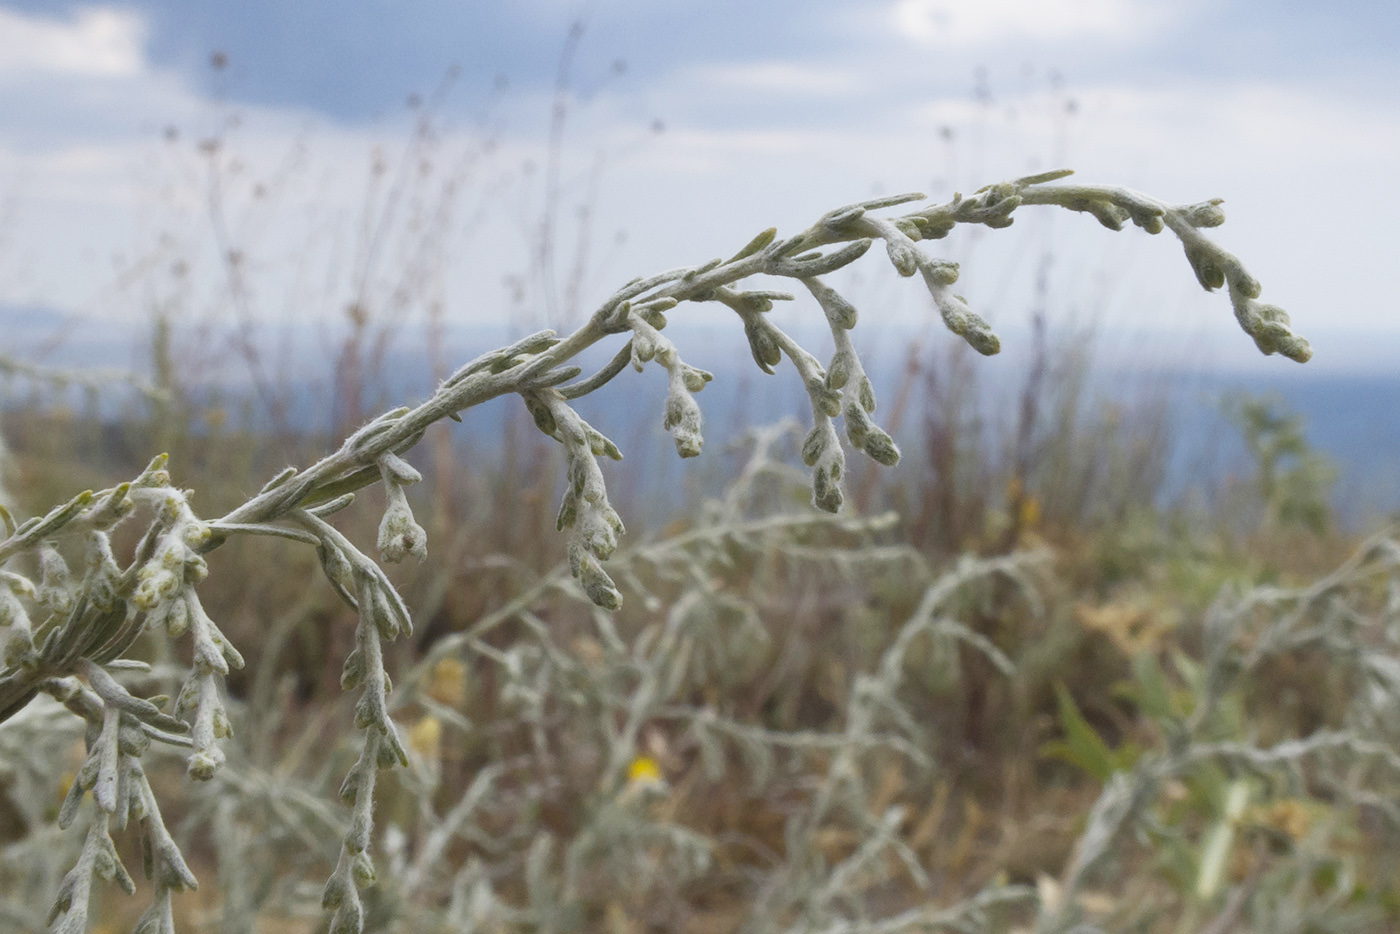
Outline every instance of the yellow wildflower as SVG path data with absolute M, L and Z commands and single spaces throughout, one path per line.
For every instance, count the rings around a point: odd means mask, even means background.
M 665 779 L 661 769 L 656 760 L 648 756 L 637 756 L 629 765 L 627 775 L 627 782 L 629 786 L 656 786 L 665 784 Z

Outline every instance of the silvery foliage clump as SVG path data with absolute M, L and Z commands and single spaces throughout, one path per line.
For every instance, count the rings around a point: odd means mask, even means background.
M 135 891 L 112 838 L 135 820 L 155 898 L 136 929 L 143 934 L 173 931 L 171 895 L 198 884 L 168 829 L 141 761 L 152 745 L 184 749 L 189 777 L 203 782 L 218 776 L 231 727 L 224 679 L 244 661 L 199 601 L 198 586 L 207 574 L 205 555 L 235 536 L 277 536 L 315 548 L 330 584 L 359 616 L 354 648 L 344 662 L 343 687 L 360 693 L 353 716 L 364 743 L 340 790 L 350 814 L 339 857 L 321 898 L 334 934 L 363 930 L 365 890 L 377 877 L 372 856 L 374 788 L 381 769 L 408 764 L 408 754 L 392 716 L 391 683 L 383 662 L 383 644 L 412 633 L 411 613 L 379 565 L 326 520 L 368 485 L 382 484 L 388 502 L 377 543 L 384 562 L 425 555 L 426 537 L 404 493 L 420 476 L 404 459 L 430 425 L 500 396 L 520 395 L 539 429 L 564 447 L 568 478 L 557 526 L 568 533 L 568 569 L 592 604 L 609 610 L 622 605 L 623 593 L 605 567 L 625 529 L 609 501 L 599 458 L 621 459 L 617 446 L 585 421 L 571 403 L 611 382 L 625 367 L 666 369 L 669 389 L 660 413 L 681 457 L 697 456 L 703 444 L 701 411 L 695 397 L 713 377 L 686 362 L 665 332 L 666 314 L 683 302 L 725 304 L 738 315 L 756 365 L 771 374 L 787 359 L 807 390 L 813 422 L 801 446 L 816 507 L 832 514 L 842 506 L 846 459 L 837 421 L 853 449 L 884 465 L 899 461 L 898 447 L 873 419 L 877 399 L 850 337 L 858 312 L 823 278 L 860 258 L 878 239 L 899 275 L 922 280 L 948 328 L 984 355 L 997 353 L 1001 344 L 988 322 L 953 290 L 959 268 L 928 253 L 920 243 L 940 239 L 961 223 L 1005 228 L 1023 205 L 1053 205 L 1091 214 L 1114 231 L 1130 222 L 1152 234 L 1171 229 L 1205 290 L 1226 287 L 1237 319 L 1263 352 L 1305 361 L 1312 352 L 1279 308 L 1259 301 L 1260 285 L 1235 258 L 1201 232 L 1224 222 L 1218 201 L 1173 206 L 1122 188 L 1053 184 L 1070 173 L 1051 172 L 986 187 L 972 195 L 894 215 L 879 212 L 924 199 L 914 194 L 862 202 L 830 212 L 804 231 L 785 239 L 767 229 L 731 257 L 633 280 L 608 298 L 583 326 L 565 338 L 547 330 L 475 359 L 450 376 L 425 403 L 386 412 L 351 434 L 337 451 L 305 469 L 286 468 L 243 504 L 217 520 L 198 516 L 188 491 L 174 485 L 163 454 L 131 481 L 97 493 L 85 492 L 45 514 L 17 524 L 5 510 L 0 569 L 0 624 L 7 632 L 0 681 L 0 719 L 15 716 L 41 693 L 54 698 L 86 724 L 87 755 L 58 814 L 59 827 L 74 826 L 92 794 L 80 856 L 59 886 L 49 921 L 62 934 L 84 931 L 95 877 Z M 836 352 L 826 364 L 773 324 L 767 312 L 794 293 L 740 285 L 756 274 L 795 281 L 814 298 L 830 326 Z M 124 656 L 147 631 L 190 642 L 193 662 L 176 697 L 139 697 L 125 686 L 148 667 Z M 596 343 L 627 338 L 610 363 L 585 379 L 573 359 Z M 133 520 L 146 524 L 132 552 L 118 556 L 112 531 Z M 830 905 L 840 888 L 821 897 Z
M 640 631 L 623 634 L 596 608 L 573 641 L 539 615 L 557 599 L 593 603 L 565 564 L 468 629 L 442 639 L 407 675 L 396 706 L 426 709 L 420 724 L 444 713 L 428 700 L 435 674 L 459 659 L 495 667 L 505 705 L 491 723 L 470 725 L 448 715 L 442 723 L 451 729 L 526 736 L 529 753 L 499 760 L 480 772 L 456 802 L 440 813 L 431 800 L 437 778 L 431 757 L 420 771 L 427 799 L 423 827 L 398 857 L 403 867 L 388 883 L 409 925 L 476 931 L 516 928 L 570 932 L 615 898 L 715 881 L 724 840 L 666 816 L 666 779 L 630 776 L 629 765 L 656 753 L 660 736 L 696 749 L 707 781 L 758 789 L 789 787 L 795 777 L 825 772 L 804 806 L 787 815 L 784 858 L 751 881 L 745 930 L 776 934 L 821 931 L 913 931 L 968 922 L 995 905 L 1022 905 L 1034 896 L 1025 886 L 995 885 L 949 908 L 913 910 L 869 928 L 858 921 L 876 869 L 893 860 L 925 889 L 929 879 L 900 833 L 908 809 L 879 804 L 869 768 L 872 758 L 927 774 L 932 770 L 928 730 L 898 694 L 909 670 L 909 655 L 923 640 L 969 646 L 1006 674 L 1012 665 L 990 642 L 954 618 L 958 608 L 1000 579 L 1009 580 L 1036 613 L 1048 553 L 1035 551 L 982 560 L 968 558 L 941 574 L 910 546 L 873 544 L 898 521 L 893 513 L 857 518 L 763 505 L 766 488 L 786 494 L 797 473 L 777 452 L 798 426 L 788 423 L 757 431 L 745 466 L 721 499 L 705 504 L 685 533 L 619 550 L 611 565 L 628 589 L 651 608 Z M 695 703 L 698 694 L 743 685 L 755 658 L 780 650 L 761 595 L 775 587 L 785 593 L 813 575 L 829 584 L 840 606 L 859 605 L 871 580 L 888 575 L 912 582 L 924 596 L 867 670 L 856 671 L 842 704 L 845 722 L 841 729 L 775 729 L 735 712 L 727 702 Z M 575 830 L 564 835 L 542 818 L 541 806 L 582 770 L 598 778 Z M 866 841 L 845 860 L 824 866 L 824 837 L 855 824 Z M 490 859 L 454 863 L 441 857 L 455 846 L 489 840 Z M 494 631 L 516 625 L 521 633 L 504 652 L 490 642 Z M 749 570 L 750 587 L 724 582 L 738 566 Z
M 1191 698 L 1185 707 L 1169 698 L 1171 682 L 1154 668 L 1140 705 L 1160 731 L 1163 743 L 1112 774 L 1086 817 L 1084 827 L 1061 874 L 1038 904 L 1036 934 L 1095 934 L 1128 929 L 1152 916 L 1145 888 L 1132 889 L 1133 848 L 1151 853 L 1189 843 L 1159 820 L 1159 809 L 1176 785 L 1209 768 L 1229 777 L 1217 821 L 1200 840 L 1178 930 L 1255 931 L 1380 930 L 1386 925 L 1357 868 L 1367 860 L 1352 855 L 1356 832 L 1344 815 L 1390 838 L 1400 829 L 1400 660 L 1400 543 L 1392 529 L 1366 541 L 1334 571 L 1304 586 L 1224 586 L 1200 622 L 1200 658 L 1178 655 L 1174 665 Z M 1336 723 L 1319 725 L 1304 735 L 1264 742 L 1256 735 L 1263 724 L 1238 723 L 1241 698 L 1271 663 L 1322 656 L 1331 676 L 1350 685 Z M 1231 881 L 1230 857 L 1249 805 L 1270 800 L 1313 805 L 1329 816 L 1288 844 L 1288 857 L 1256 869 L 1224 898 Z M 1093 918 L 1082 896 L 1095 884 L 1121 892 L 1120 906 L 1107 917 Z

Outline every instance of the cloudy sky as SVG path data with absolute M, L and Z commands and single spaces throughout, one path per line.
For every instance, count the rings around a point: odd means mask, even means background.
M 939 197 L 1028 171 L 1071 165 L 1084 181 L 1122 184 L 1177 202 L 1225 197 L 1229 222 L 1217 232 L 1316 344 L 1320 364 L 1391 365 L 1400 346 L 1400 232 L 1400 3 L 1282 0 L 710 0 L 702 5 L 636 0 L 423 0 L 410 4 L 353 0 L 136 0 L 119 4 L 0 0 L 0 307 L 46 309 L 79 321 L 144 321 L 155 307 L 196 316 L 240 314 L 262 321 L 341 316 L 352 303 L 405 319 L 437 306 L 453 323 L 565 317 L 633 276 L 728 253 L 769 224 L 790 232 L 841 203 L 911 189 Z M 1188 352 L 1201 340 L 1254 354 L 1221 297 L 1201 293 L 1174 242 L 1132 230 L 1112 235 L 1084 216 L 1026 213 L 1010 231 L 957 233 L 934 249 L 964 263 L 963 293 L 1005 333 L 1025 323 L 1039 278 L 1052 313 L 1175 339 Z M 918 325 L 929 313 L 919 290 L 872 267 L 846 277 L 847 290 L 894 322 Z M 540 250 L 543 227 L 556 231 L 552 249 Z

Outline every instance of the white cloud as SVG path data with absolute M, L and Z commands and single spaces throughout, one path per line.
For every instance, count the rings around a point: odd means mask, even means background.
M 840 68 L 816 67 L 781 61 L 762 61 L 749 63 L 708 66 L 698 70 L 700 79 L 715 86 L 745 90 L 756 93 L 805 94 L 825 95 L 856 91 L 861 83 L 852 72 Z
M 106 7 L 79 8 L 69 19 L 25 15 L 0 6 L 0 74 L 80 75 L 113 78 L 135 76 L 146 69 L 145 44 L 147 32 L 145 21 L 136 12 Z
M 1148 34 L 1162 23 L 1162 6 L 1150 6 L 1140 0 L 898 0 L 893 9 L 894 24 L 899 33 L 921 44 L 956 46 L 981 45 L 1010 39 L 1048 41 L 1095 39 L 1123 40 Z
M 1399 283 L 1390 218 L 1400 213 L 1400 184 L 1389 171 L 1400 151 L 1400 114 L 1393 103 L 1311 88 L 1305 75 L 1292 85 L 1195 77 L 1164 84 L 1114 77 L 1071 88 L 1079 106 L 1070 116 L 1063 91 L 999 92 L 995 106 L 937 93 L 925 52 L 886 38 L 873 55 L 859 49 L 830 59 L 770 57 L 682 67 L 637 94 L 611 86 L 570 123 L 569 160 L 576 170 L 595 152 L 629 152 L 602 180 L 595 227 L 602 238 L 623 227 L 633 234 L 599 279 L 601 286 L 734 248 L 769 223 L 791 232 L 832 206 L 876 193 L 918 188 L 938 196 L 1066 163 L 1086 182 L 1118 182 L 1176 201 L 1225 196 L 1231 221 L 1220 233 L 1309 334 L 1321 317 L 1364 328 L 1390 321 Z M 144 63 L 140 19 L 94 8 L 65 20 L 21 17 L 0 7 L 0 69 L 50 77 L 0 83 L 0 200 L 18 206 L 0 253 L 0 300 L 83 308 L 111 281 L 114 253 L 137 254 L 170 227 L 191 242 L 206 234 L 203 162 L 190 153 L 197 138 L 222 131 L 227 113 L 179 74 Z M 1029 211 L 1013 230 L 984 238 L 968 230 L 930 248 L 967 262 L 965 294 L 1008 321 L 1035 279 L 1024 270 L 1051 224 L 1068 294 L 1079 295 L 1100 265 L 1139 290 L 1117 304 L 1136 317 L 1139 304 L 1189 309 L 1233 329 L 1227 302 L 1200 293 L 1175 244 L 1132 231 L 1112 236 L 1085 217 Z M 304 140 L 309 154 L 255 244 L 265 261 L 297 257 L 296 237 L 337 235 L 361 205 L 366 155 L 375 144 L 403 141 L 395 127 L 342 126 L 299 110 L 248 105 L 232 147 L 249 163 L 244 178 L 269 178 Z M 988 42 L 1038 29 L 1043 37 L 1129 36 L 1155 22 L 1145 0 L 1042 0 L 1041 8 L 988 0 L 979 8 L 946 0 L 901 0 L 911 40 Z M 500 269 L 517 269 L 525 252 L 513 237 L 480 237 L 451 264 L 452 295 L 472 295 L 472 313 L 492 318 L 498 311 L 475 297 L 498 295 Z M 541 140 L 518 130 L 507 135 L 493 164 L 503 171 L 540 158 Z M 521 229 L 528 181 L 490 203 L 490 230 Z M 546 94 L 518 102 L 519 127 L 539 125 L 551 102 Z M 654 137 L 637 116 L 666 114 L 671 129 Z M 896 284 L 909 309 L 922 309 L 919 291 Z M 166 124 L 181 128 L 178 146 L 157 141 Z M 1356 183 L 1356 196 L 1323 197 L 1340 183 Z M 313 204 L 321 221 L 299 224 L 302 204 Z M 805 106 L 808 93 L 833 97 L 830 107 Z M 122 54 L 80 53 L 72 50 L 101 48 L 103 40 Z M 1172 5 L 1178 18 L 1195 0 Z

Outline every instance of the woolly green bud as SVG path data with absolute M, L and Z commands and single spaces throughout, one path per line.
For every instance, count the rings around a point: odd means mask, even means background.
M 204 580 L 208 575 L 208 568 L 207 561 L 201 556 L 186 548 L 183 569 L 183 579 L 186 584 L 196 584 Z
M 392 481 L 386 483 L 387 507 L 379 528 L 378 545 L 383 560 L 392 563 L 400 562 L 410 553 L 421 562 L 427 558 L 426 532 L 416 521 L 402 486 Z
M 874 413 L 877 406 L 877 402 L 872 383 L 868 377 L 862 376 L 860 383 L 858 387 L 857 396 L 861 406 L 866 412 Z
M 215 738 L 223 739 L 232 737 L 233 733 L 233 728 L 225 710 L 221 708 L 214 710 L 212 718 L 212 727 Z
M 184 523 L 181 530 L 181 538 L 184 544 L 192 549 L 197 549 L 207 543 L 212 535 L 212 531 L 207 523 L 201 520 L 194 520 L 191 515 L 190 520 Z M 182 504 L 187 515 L 189 506 Z
M 345 901 L 346 887 L 345 879 L 338 873 L 331 876 L 323 890 L 321 902 L 323 910 L 329 911 L 339 909 Z
M 118 733 L 118 749 L 122 754 L 135 757 L 139 757 L 145 754 L 150 744 L 150 736 L 142 730 L 134 726 L 123 724 Z
M 924 256 L 920 266 L 920 270 L 930 287 L 934 284 L 945 286 L 950 286 L 958 280 L 960 272 L 960 267 L 958 263 Z
M 813 504 L 822 510 L 832 513 L 838 513 L 843 502 L 843 493 L 839 483 L 840 473 L 839 468 L 832 470 L 822 467 L 815 469 L 813 480 Z
M 748 339 L 753 359 L 764 372 L 772 374 L 782 358 L 781 350 L 776 340 L 760 319 L 749 318 L 745 320 L 745 334 Z
M 4 662 L 6 666 L 22 665 L 31 668 L 37 666 L 39 659 L 34 650 L 31 622 L 23 605 L 10 588 L 0 586 L 0 628 L 9 628 L 9 633 L 5 645 Z
M 1258 298 L 1262 290 L 1261 283 L 1236 263 L 1229 275 L 1230 283 L 1233 289 L 1251 299 Z
M 183 683 L 175 701 L 174 712 L 177 717 L 186 717 L 197 708 L 200 696 L 198 680 L 192 677 Z
M 802 452 L 804 462 L 813 468 L 813 501 L 816 506 L 830 512 L 838 511 L 843 499 L 840 483 L 844 470 L 844 453 L 829 419 L 819 416 L 815 425 L 804 441 Z
M 231 669 L 240 670 L 245 666 L 245 660 L 233 645 L 217 629 L 212 633 L 215 644 Z
M 645 363 L 651 361 L 658 351 L 658 343 L 645 331 L 634 331 L 632 341 L 631 364 L 636 371 L 641 372 L 644 368 Z
M 37 602 L 48 614 L 61 616 L 67 615 L 72 605 L 71 581 L 69 569 L 63 558 L 51 543 L 45 543 L 39 550 L 40 584 L 37 590 Z
M 886 240 L 887 253 L 892 264 L 900 275 L 906 277 L 912 276 L 919 268 L 921 256 L 920 251 L 908 239 L 901 237 L 891 237 Z
M 683 386 L 677 387 L 680 377 L 673 377 L 672 390 L 668 395 L 665 409 L 664 428 L 672 433 L 677 452 L 683 458 L 694 457 L 700 455 L 703 442 L 701 433 L 702 415 L 699 406 Z
M 893 466 L 897 464 L 901 456 L 897 446 L 889 435 L 878 427 L 873 426 L 862 449 L 873 459 L 884 466 Z
M 354 722 L 356 727 L 363 730 L 371 726 L 377 726 L 387 717 L 382 694 L 376 690 L 366 690 L 361 696 L 354 707 Z
M 91 603 L 100 611 L 108 612 L 121 602 L 118 594 L 122 573 L 113 556 L 107 532 L 95 531 L 89 537 L 87 592 Z M 198 566 L 207 574 L 207 565 L 201 559 Z
M 1252 336 L 1260 350 L 1266 354 L 1280 353 L 1298 362 L 1305 362 L 1312 357 L 1311 344 L 1291 331 L 1289 317 L 1283 309 L 1274 305 L 1247 300 L 1236 307 L 1236 315 L 1243 329 Z
M 607 560 L 614 552 L 617 546 L 618 538 L 624 531 L 620 517 L 610 505 L 604 503 L 597 507 L 587 510 L 581 520 L 575 539 L 591 553 L 601 560 Z
M 829 441 L 829 433 L 820 426 L 815 426 L 805 437 L 801 451 L 802 461 L 809 467 L 813 467 L 824 454 Z
M 154 559 L 142 566 L 137 575 L 138 585 L 132 597 L 132 602 L 140 609 L 151 610 L 172 596 L 181 586 L 181 578 L 169 569 L 161 566 L 158 560 Z
M 1133 215 L 1134 222 L 1149 234 L 1156 234 L 1161 232 L 1164 228 L 1164 222 L 1160 213 L 1154 214 L 1150 214 Z
M 168 634 L 172 638 L 181 638 L 189 628 L 189 608 L 185 600 L 176 598 L 163 605 L 161 609 L 157 611 L 160 615 L 159 619 L 164 625 Z
M 960 296 L 952 295 L 945 289 L 935 289 L 932 294 L 943 316 L 945 324 L 952 332 L 961 336 L 978 352 L 989 356 L 998 353 L 1000 349 L 1000 341 L 985 320 L 968 308 L 965 300 Z
M 844 330 L 852 329 L 858 321 L 858 312 L 850 302 L 833 289 L 814 277 L 809 277 L 802 280 L 809 290 L 818 301 L 832 327 Z
M 1212 251 L 1201 247 L 1187 245 L 1185 250 L 1188 261 L 1191 265 L 1201 286 L 1209 292 L 1219 288 L 1225 284 L 1225 276 L 1224 271 L 1216 262 Z
M 863 408 L 857 404 L 847 405 L 844 414 L 847 434 L 853 446 L 859 449 L 864 447 L 873 426 Z
M 381 731 L 382 739 L 377 749 L 375 763 L 377 768 L 381 769 L 392 768 L 397 766 L 406 767 L 409 763 L 408 753 L 401 743 L 393 721 L 388 718 L 379 725 Z M 390 689 L 387 684 L 386 676 L 386 691 Z
M 978 317 L 975 325 L 970 327 L 963 335 L 966 341 L 978 352 L 986 356 L 990 356 L 998 354 L 1001 348 L 999 337 L 992 331 L 987 323 Z
M 354 574 L 349 561 L 337 546 L 323 539 L 317 551 L 325 575 L 328 581 L 347 604 L 354 606 L 357 601 L 350 591 L 354 584 Z
M 371 620 L 382 639 L 387 642 L 395 640 L 401 632 L 403 621 L 390 603 L 378 582 L 372 582 L 366 589 L 368 593 L 369 610 L 372 614 Z
M 609 439 L 591 427 L 587 425 L 587 434 L 590 451 L 595 456 L 606 456 L 615 461 L 622 461 L 622 455 L 617 446 Z
M 1114 231 L 1121 231 L 1125 222 L 1130 218 L 1129 212 L 1108 200 L 1083 198 L 1066 201 L 1065 206 L 1072 210 L 1091 213 L 1104 227 Z
M 357 687 L 363 682 L 366 672 L 366 664 L 363 654 L 357 646 L 347 656 L 344 664 L 340 683 L 343 690 L 350 691 Z
M 351 874 L 356 886 L 363 888 L 367 888 L 375 884 L 376 876 L 372 860 L 365 851 L 361 851 L 352 858 L 351 865 Z
M 211 673 L 226 677 L 229 671 L 229 664 L 212 639 L 200 639 L 197 634 L 195 641 L 195 647 L 192 660 L 195 670 L 204 673 Z
M 1182 208 L 1180 213 L 1191 226 L 1198 228 L 1211 228 L 1219 226 L 1225 222 L 1225 213 L 1220 206 L 1223 200 L 1219 198 Z
M 849 370 L 845 354 L 839 353 L 834 356 L 828 369 L 825 381 L 826 388 L 832 391 L 839 391 L 845 387 L 849 380 Z
M 713 374 L 688 365 L 682 365 L 682 378 L 686 389 L 690 392 L 700 392 L 713 378 Z
M 571 489 L 565 492 L 556 521 L 556 530 L 561 531 L 574 526 L 578 517 L 578 494 Z
M 572 545 L 569 551 L 571 569 L 591 602 L 604 609 L 615 610 L 622 605 L 622 597 L 609 575 L 603 570 L 596 557 L 580 545 Z
M 199 781 L 211 780 L 224 760 L 223 752 L 212 746 L 210 749 L 192 754 L 187 760 L 187 773 L 191 779 Z
M 657 331 L 663 330 L 668 324 L 664 312 L 677 305 L 679 301 L 672 297 L 664 297 L 647 303 L 636 308 L 633 312 L 637 318 Z

